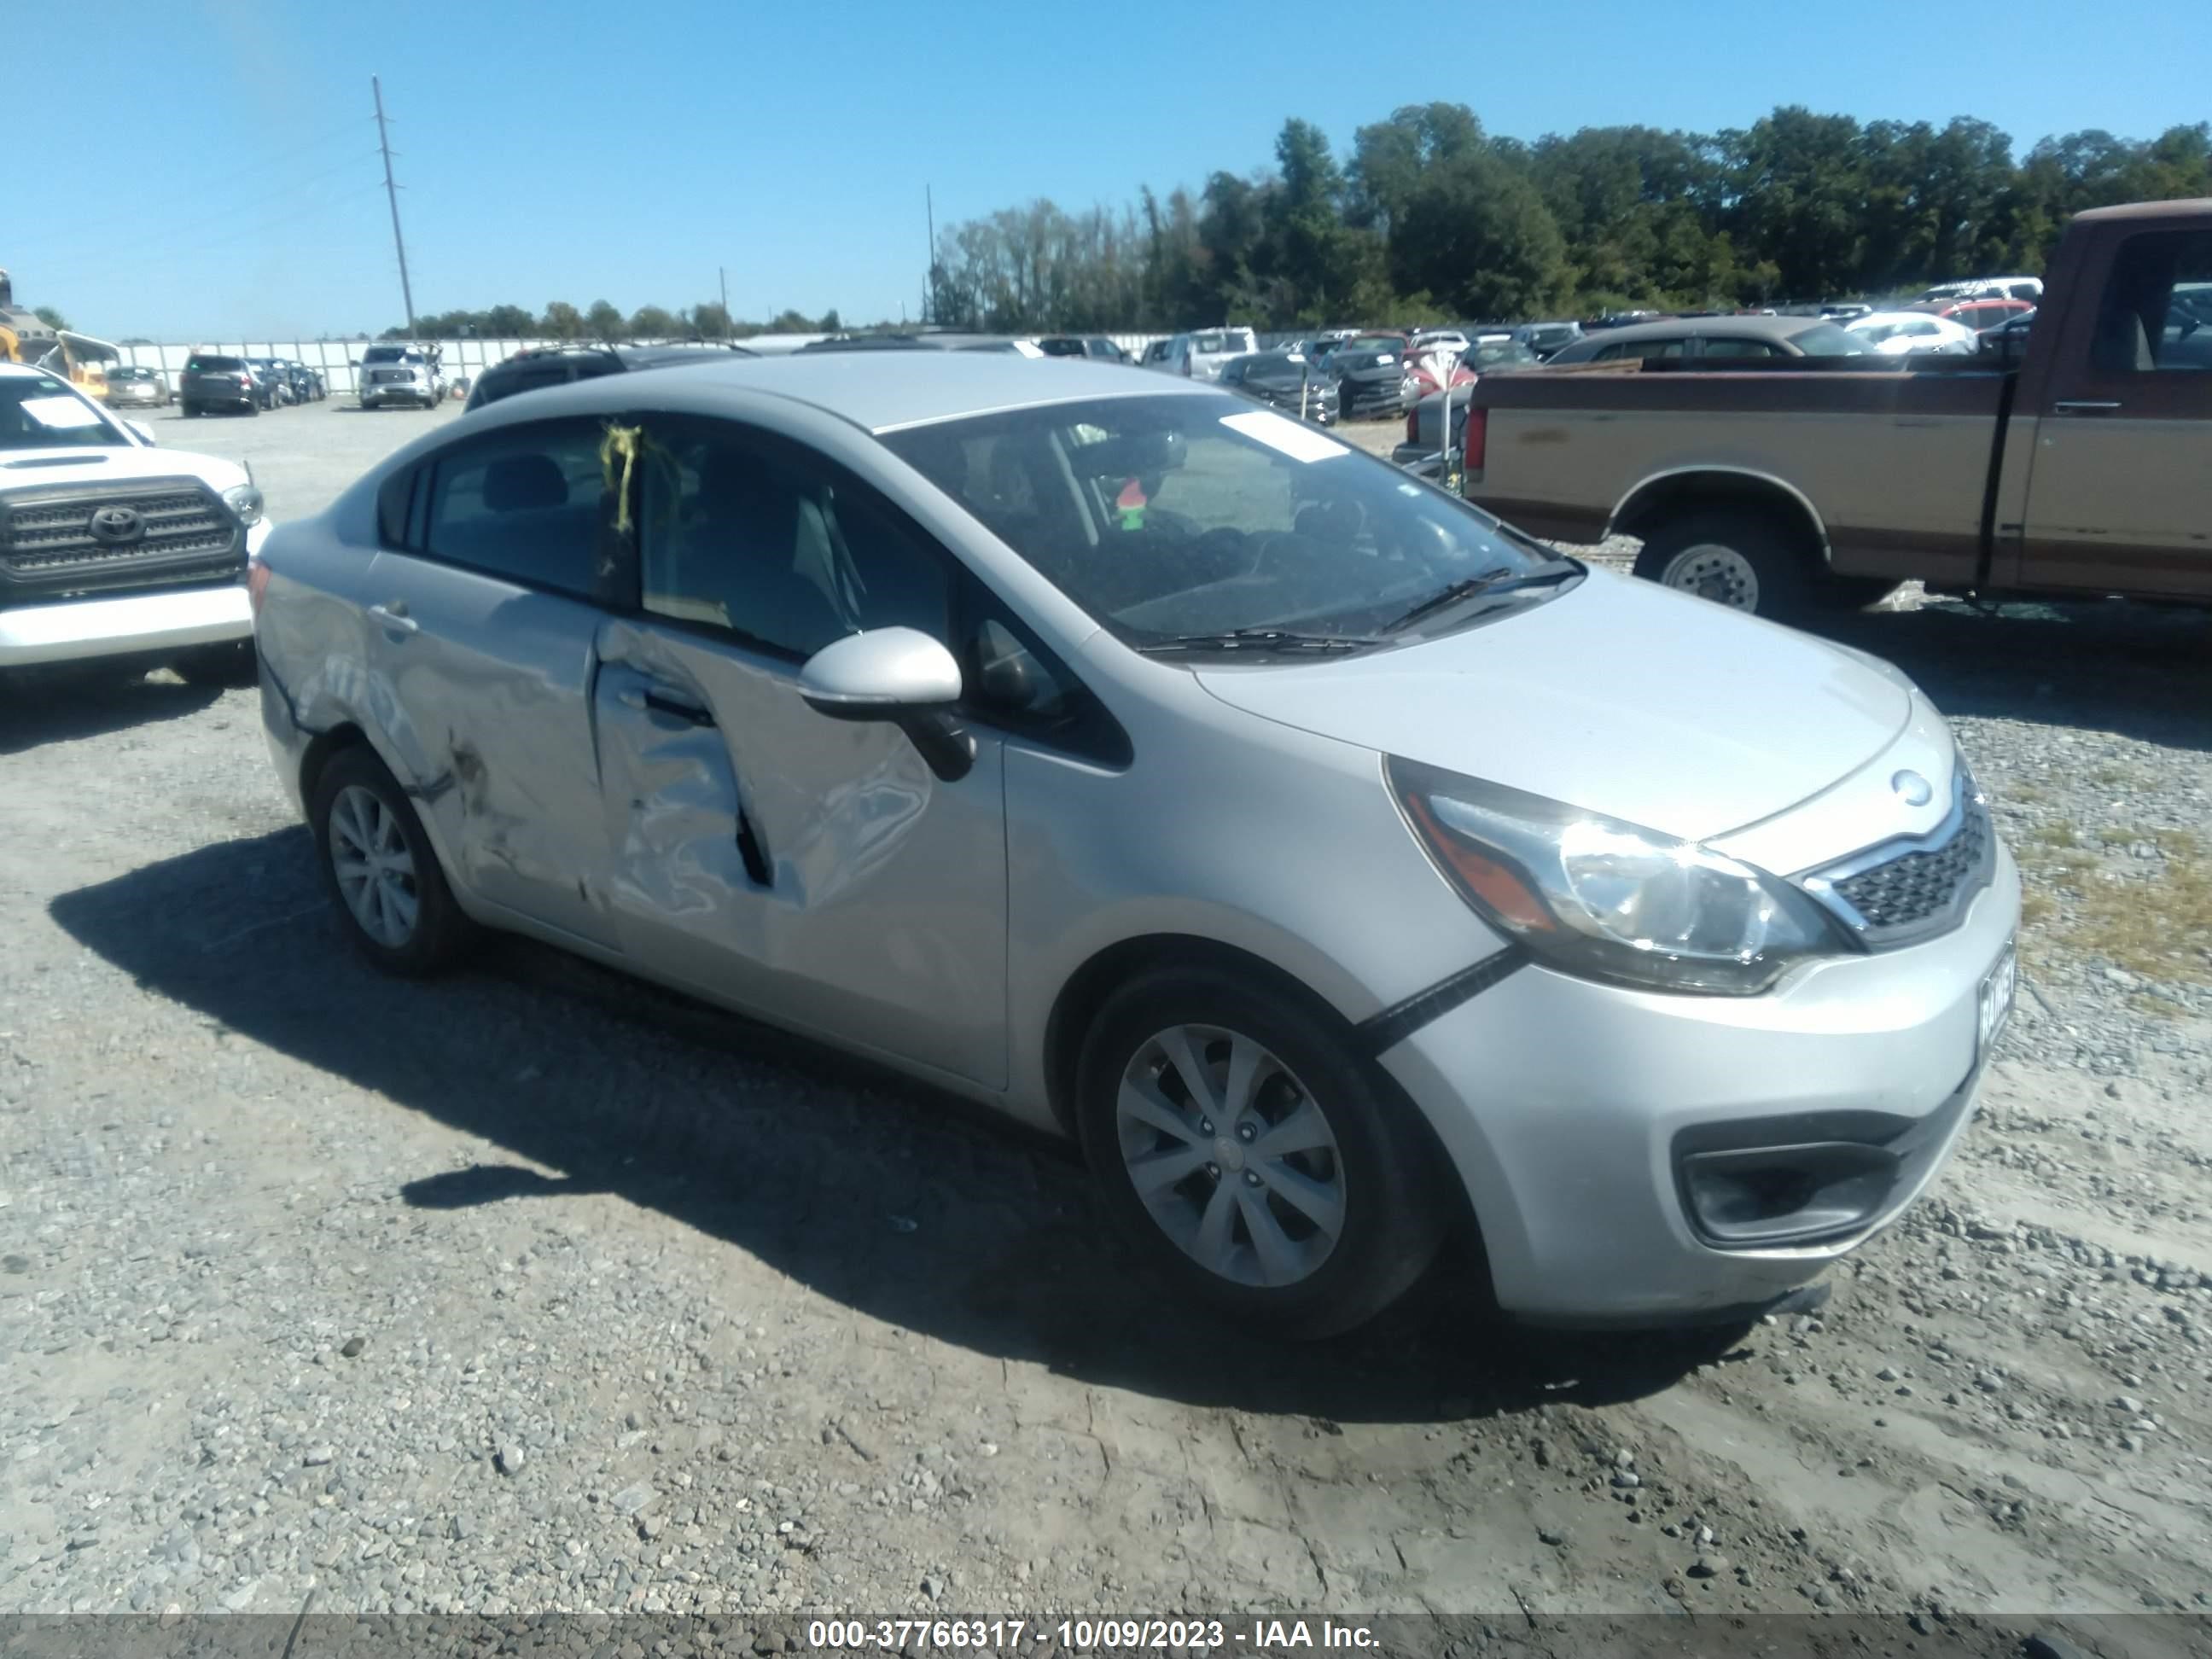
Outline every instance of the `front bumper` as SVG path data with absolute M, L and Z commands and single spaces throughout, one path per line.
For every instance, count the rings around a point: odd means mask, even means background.
M 1395 377 L 1369 380 L 1346 378 L 1339 383 L 1339 405 L 1344 418 L 1352 419 L 1385 415 L 1403 416 L 1407 404 L 1401 379 Z
M 2021 898 L 2016 866 L 2001 852 L 1993 879 L 1953 933 L 1907 949 L 1812 963 L 1762 997 L 1672 996 L 1597 984 L 1533 966 L 1512 974 L 1382 1053 L 1381 1060 L 1434 1127 L 1465 1185 L 1480 1224 L 1499 1305 L 1534 1322 L 1580 1324 L 1664 1324 L 1698 1322 L 1771 1304 L 1802 1285 L 1894 1218 L 1937 1174 L 1971 1118 L 1987 1057 L 1979 1043 L 1981 988 L 2017 929 Z M 1861 1142 L 1891 1169 L 1871 1208 L 1845 1231 L 1802 1243 L 1723 1249 L 1707 1242 L 1689 1212 L 1682 1159 L 1716 1149 Z
M 372 407 L 385 404 L 399 404 L 425 407 L 432 406 L 436 401 L 434 394 L 425 389 L 411 385 L 366 386 L 359 392 L 362 407 Z
M 225 586 L 155 592 L 15 606 L 0 612 L 0 666 L 15 666 L 145 653 L 152 655 L 250 638 L 254 629 L 252 614 L 246 586 L 234 582 Z

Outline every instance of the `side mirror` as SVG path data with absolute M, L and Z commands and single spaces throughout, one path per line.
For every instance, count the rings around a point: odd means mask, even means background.
M 890 626 L 847 636 L 820 649 L 802 665 L 799 683 L 799 695 L 811 708 L 830 718 L 848 720 L 885 720 L 900 726 L 939 779 L 955 782 L 972 768 L 976 751 L 973 737 L 946 712 L 963 696 L 963 682 L 959 664 L 944 643 L 916 629 Z

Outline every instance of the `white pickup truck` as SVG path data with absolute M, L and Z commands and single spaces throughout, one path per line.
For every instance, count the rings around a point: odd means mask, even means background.
M 250 669 L 252 617 L 246 581 L 248 560 L 270 532 L 260 494 L 245 467 L 215 457 L 156 448 L 150 429 L 115 416 L 58 375 L 36 368 L 0 362 L 0 668 L 98 659 L 168 664 L 188 680 L 227 681 Z

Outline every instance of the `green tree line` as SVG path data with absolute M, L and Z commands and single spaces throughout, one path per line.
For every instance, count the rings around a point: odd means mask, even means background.
M 2016 160 L 2009 137 L 1986 122 L 1961 117 L 1941 127 L 1778 108 L 1746 129 L 1705 135 L 1637 126 L 1592 128 L 1528 143 L 1490 136 L 1465 105 L 1431 102 L 1358 129 L 1343 160 L 1313 125 L 1294 118 L 1283 125 L 1270 169 L 1210 173 L 1200 191 L 1141 191 L 1134 204 L 1070 212 L 1045 199 L 956 224 L 941 234 L 928 280 L 932 322 L 1006 332 L 1158 331 L 1235 321 L 1276 330 L 1337 323 L 1518 319 L 1642 307 L 1687 309 L 1879 295 L 1980 274 L 2039 273 L 2069 216 L 2087 208 L 2131 200 L 2212 195 L 2212 123 L 2175 127 L 2147 142 L 2090 131 L 2045 139 Z
M 843 326 L 835 308 L 815 319 L 789 308 L 765 323 L 732 319 L 719 301 L 707 301 L 676 311 L 649 304 L 627 314 L 603 298 L 581 309 L 567 301 L 552 301 L 539 313 L 517 305 L 498 305 L 482 310 L 457 309 L 419 317 L 412 337 L 403 326 L 386 328 L 380 339 L 538 338 L 597 343 L 669 339 L 742 339 L 763 333 L 836 332 Z

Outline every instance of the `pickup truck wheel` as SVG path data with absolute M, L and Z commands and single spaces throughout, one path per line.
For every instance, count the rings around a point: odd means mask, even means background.
M 252 641 L 239 641 L 197 647 L 177 657 L 169 666 L 187 685 L 232 688 L 254 684 L 258 670 Z
M 1634 567 L 1637 576 L 1733 608 L 1781 621 L 1790 621 L 1812 606 L 1811 549 L 1771 517 L 1753 511 L 1717 508 L 1695 512 L 1665 524 L 1646 539 Z

